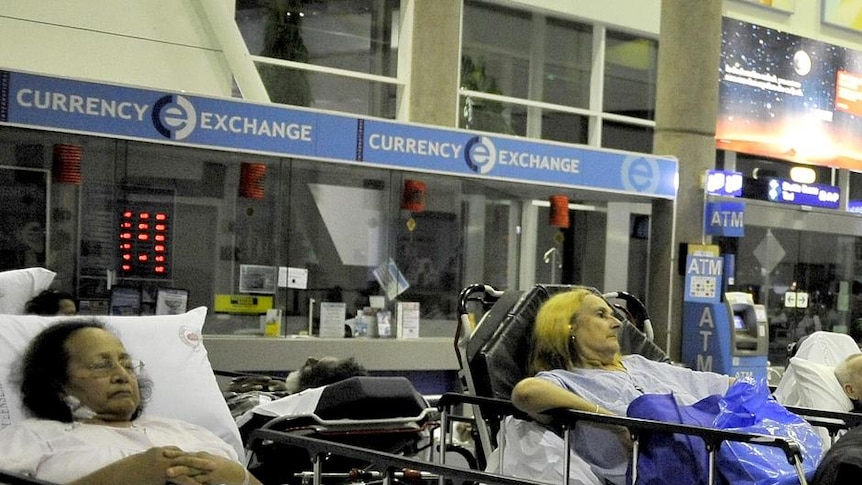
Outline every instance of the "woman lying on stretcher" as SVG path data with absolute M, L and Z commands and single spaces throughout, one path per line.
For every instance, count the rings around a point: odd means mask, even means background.
M 667 363 L 652 361 L 638 355 L 621 356 L 617 334 L 620 324 L 607 302 L 589 290 L 580 288 L 556 294 L 543 304 L 536 317 L 530 361 L 530 372 L 535 375 L 519 382 L 513 390 L 512 399 L 515 406 L 531 415 L 539 422 L 547 422 L 547 417 L 539 413 L 556 408 L 565 408 L 625 416 L 628 405 L 642 394 L 673 394 L 681 405 L 692 404 L 709 395 L 725 393 L 734 379 L 717 373 L 695 371 Z M 573 441 L 573 450 L 588 463 L 596 476 L 615 484 L 625 484 L 630 448 L 628 434 L 594 426 L 577 426 L 574 431 L 579 434 Z

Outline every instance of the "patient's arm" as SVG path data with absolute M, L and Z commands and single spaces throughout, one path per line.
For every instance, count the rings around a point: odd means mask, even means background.
M 514 388 L 512 394 L 512 402 L 519 409 L 527 413 L 536 420 L 543 423 L 548 423 L 550 418 L 542 413 L 547 410 L 559 408 L 566 408 L 590 412 L 609 413 L 609 411 L 601 409 L 597 404 L 587 400 L 580 396 L 544 379 L 533 377 L 529 377 L 520 381 Z
M 512 394 L 512 402 L 519 409 L 527 413 L 538 422 L 547 424 L 551 421 L 551 417 L 540 413 L 551 409 L 564 408 L 603 414 L 615 414 L 610 411 L 602 408 L 597 404 L 590 401 L 551 382 L 540 378 L 530 377 L 522 380 L 514 387 Z M 600 424 L 596 426 L 608 429 L 614 432 L 626 451 L 631 449 L 631 436 L 626 428 Z

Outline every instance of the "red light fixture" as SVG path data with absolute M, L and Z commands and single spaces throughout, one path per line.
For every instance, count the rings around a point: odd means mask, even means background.
M 567 228 L 570 226 L 569 211 L 569 201 L 567 196 L 563 195 L 552 195 L 550 199 L 549 225 L 559 228 Z
M 80 185 L 82 181 L 81 167 L 82 159 L 82 147 L 70 144 L 54 144 L 53 163 L 53 181 L 60 184 Z
M 404 181 L 401 204 L 401 209 L 417 213 L 425 211 L 426 195 L 427 185 L 422 181 L 408 179 Z
M 257 200 L 263 200 L 265 196 L 265 187 L 266 165 L 262 163 L 258 163 L 242 162 L 240 172 L 239 196 Z

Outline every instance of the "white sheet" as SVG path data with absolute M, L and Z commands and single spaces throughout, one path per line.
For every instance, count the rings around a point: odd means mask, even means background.
M 541 481 L 557 484 L 563 484 L 564 451 L 565 447 L 562 437 L 534 422 L 523 421 L 509 416 L 504 419 L 497 437 L 500 446 L 491 454 L 486 471 L 515 477 Z M 575 453 L 571 453 L 571 461 L 568 485 L 602 485 L 602 481 L 592 472 L 589 465 Z
M 272 417 L 306 416 L 313 414 L 316 409 L 325 386 L 321 387 L 306 389 L 299 393 L 293 394 L 256 406 L 235 420 L 240 428 L 247 423 L 252 417 L 255 414 Z

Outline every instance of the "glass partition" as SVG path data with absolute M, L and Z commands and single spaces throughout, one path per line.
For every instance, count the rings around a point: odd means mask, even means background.
M 35 210 L 19 212 L 51 229 L 34 231 L 34 236 L 48 235 L 35 259 L 7 259 L 12 266 L 44 265 L 58 272 L 56 286 L 77 296 L 83 314 L 155 314 L 159 294 L 182 294 L 188 309 L 204 305 L 210 310 L 204 333 L 263 335 L 261 316 L 269 309 L 281 309 L 285 317 L 282 335 L 317 332 L 322 302 L 343 302 L 348 320 L 372 305 L 372 297 L 383 297 L 387 310 L 399 301 L 419 302 L 423 336 L 451 336 L 459 291 L 468 284 L 483 283 L 502 289 L 526 288 L 535 283 L 581 283 L 601 287 L 607 275 L 605 245 L 622 240 L 636 244 L 628 229 L 628 211 L 618 234 L 611 236 L 609 201 L 624 196 L 528 184 L 385 169 L 351 164 L 274 157 L 5 127 L 0 132 L 0 174 L 6 178 L 3 198 L 29 201 Z M 75 147 L 80 156 L 80 172 L 75 180 L 61 177 L 55 151 L 59 145 Z M 563 230 L 549 223 L 549 196 L 567 194 L 572 224 Z M 628 255 L 614 252 L 615 271 L 626 277 Z M 552 246 L 558 249 L 552 272 L 543 255 Z M 637 288 L 644 288 L 645 273 L 635 277 Z M 10 221 L 12 235 L 22 221 Z M 299 283 L 287 276 L 300 274 Z
M 752 293 L 756 302 L 766 307 L 769 324 L 769 360 L 772 365 L 785 366 L 788 359 L 788 345 L 798 342 L 807 335 L 820 330 L 848 333 L 858 341 L 862 340 L 862 285 L 857 281 L 862 262 L 862 239 L 855 234 L 861 221 L 849 214 L 805 213 L 798 211 L 774 211 L 769 219 L 762 218 L 762 206 L 747 202 L 745 236 L 738 239 L 718 238 L 723 251 L 736 255 L 735 285 L 730 289 Z

